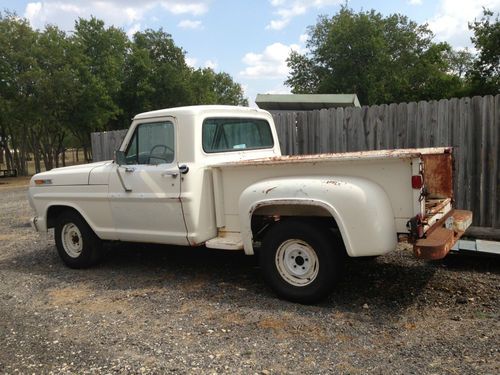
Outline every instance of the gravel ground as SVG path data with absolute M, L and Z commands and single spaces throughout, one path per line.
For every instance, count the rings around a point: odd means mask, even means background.
M 264 284 L 254 258 L 239 254 L 209 250 L 122 244 L 112 244 L 103 262 L 93 269 L 78 271 L 65 268 L 58 259 L 52 238 L 42 239 L 27 224 L 31 213 L 23 187 L 0 189 L 0 373 L 175 373 L 314 374 L 325 373 L 358 374 L 500 374 L 500 301 L 500 263 L 498 259 L 457 256 L 450 256 L 443 261 L 429 263 L 413 259 L 410 252 L 404 249 L 371 262 L 349 262 L 346 266 L 346 275 L 332 296 L 319 306 L 304 306 L 278 300 Z

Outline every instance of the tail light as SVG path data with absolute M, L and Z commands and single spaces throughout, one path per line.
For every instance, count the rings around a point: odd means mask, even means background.
M 412 189 L 421 189 L 423 185 L 423 180 L 422 175 L 413 175 L 411 178 Z

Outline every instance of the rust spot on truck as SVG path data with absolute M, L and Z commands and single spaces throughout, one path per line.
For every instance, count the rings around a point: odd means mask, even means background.
M 422 155 L 423 165 L 424 184 L 430 197 L 445 198 L 453 198 L 453 158 L 451 153 L 447 152 L 441 154 L 427 155 Z
M 472 221 L 472 212 L 463 210 L 452 210 L 427 231 L 426 238 L 422 238 L 416 241 L 413 248 L 414 254 L 417 258 L 429 260 L 435 260 L 444 258 L 455 243 L 463 234 Z M 453 224 L 451 228 L 446 228 L 446 222 L 449 218 L 453 218 Z
M 332 180 L 327 180 L 323 182 L 327 184 L 337 185 L 341 185 L 341 182 L 340 181 Z
M 399 158 L 405 160 L 420 157 L 424 155 L 432 155 L 451 154 L 451 147 L 436 147 L 434 148 L 406 149 L 376 150 L 352 152 L 330 153 L 303 155 L 289 155 L 268 157 L 259 159 L 244 160 L 229 162 L 224 162 L 217 165 L 220 166 L 257 166 L 263 164 L 271 165 L 276 164 L 302 163 L 307 162 L 311 163 L 329 161 L 347 161 L 365 159 Z

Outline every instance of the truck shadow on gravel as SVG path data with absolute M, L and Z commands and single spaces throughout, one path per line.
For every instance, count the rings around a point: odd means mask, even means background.
M 325 301 L 315 306 L 302 308 L 298 305 L 278 300 L 265 284 L 261 276 L 256 257 L 249 257 L 239 252 L 221 251 L 203 248 L 191 248 L 134 244 L 110 244 L 107 248 L 103 261 L 93 268 L 85 270 L 73 270 L 64 266 L 59 259 L 54 247 L 50 246 L 1 261 L 0 268 L 44 276 L 46 282 L 40 289 L 50 289 L 83 283 L 97 294 L 101 291 L 141 291 L 146 290 L 150 293 L 166 294 L 169 299 L 192 299 L 202 303 L 226 303 L 244 307 L 253 308 L 258 305 L 261 309 L 282 311 L 302 309 L 303 313 L 326 309 L 348 313 L 362 313 L 376 314 L 379 324 L 397 319 L 402 311 L 413 304 L 422 309 L 433 304 L 431 289 L 442 284 L 453 284 L 455 288 L 469 288 L 470 279 L 455 277 L 460 272 L 499 273 L 498 260 L 479 258 L 465 259 L 456 255 L 439 262 L 423 262 L 414 259 L 410 253 L 398 252 L 370 261 L 348 260 L 345 266 L 345 273 L 332 295 Z

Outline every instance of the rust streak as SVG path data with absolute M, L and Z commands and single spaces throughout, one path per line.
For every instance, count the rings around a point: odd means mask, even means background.
M 430 197 L 447 198 L 453 198 L 453 163 L 452 154 L 448 153 L 433 155 L 421 155 L 424 163 L 424 182 Z
M 392 158 L 398 158 L 405 159 L 430 155 L 435 155 L 440 156 L 444 154 L 450 156 L 452 148 L 448 147 L 436 147 L 434 148 L 406 149 L 378 150 L 340 153 L 328 153 L 308 155 L 291 155 L 277 156 L 258 159 L 244 160 L 233 162 L 220 163 L 219 166 L 255 166 L 263 164 L 277 164 L 292 163 L 319 162 L 335 160 L 350 160 L 369 159 Z

